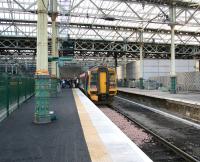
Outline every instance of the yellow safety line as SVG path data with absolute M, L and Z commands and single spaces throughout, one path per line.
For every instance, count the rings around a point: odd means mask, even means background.
M 87 112 L 84 106 L 81 102 L 79 98 L 79 97 L 74 89 L 73 88 L 73 93 L 77 108 L 83 131 L 84 135 L 88 148 L 91 160 L 93 161 L 91 162 L 110 162 L 112 161 L 110 156 L 105 146 L 101 140 L 96 129 L 93 125 Z

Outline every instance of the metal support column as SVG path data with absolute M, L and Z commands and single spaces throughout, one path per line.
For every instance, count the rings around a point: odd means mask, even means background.
M 127 73 L 126 69 L 127 61 L 126 54 L 124 57 L 124 67 L 123 65 L 124 71 L 123 76 L 124 80 L 123 85 L 125 88 L 127 85 Z
M 59 62 L 58 60 L 56 63 L 57 70 L 56 71 L 56 75 L 59 81 L 60 77 L 60 73 Z M 57 43 L 56 44 L 57 46 L 56 47 L 58 52 L 57 54 L 59 57 L 59 52 L 58 48 L 60 45 L 59 46 L 59 41 L 57 37 L 56 41 Z
M 11 74 L 14 74 L 14 68 L 12 64 L 11 67 Z
M 59 64 L 59 63 L 57 60 L 56 65 L 56 75 L 59 80 L 60 77 Z
M 9 72 L 8 71 L 8 64 L 6 62 L 5 67 L 5 73 Z
M 117 53 L 114 53 L 115 65 L 115 71 L 117 71 L 118 62 L 117 59 Z
M 57 45 L 56 44 L 57 34 L 56 23 L 55 19 L 52 19 L 52 57 L 54 57 L 58 56 L 58 52 L 56 48 Z M 51 64 L 51 76 L 56 77 L 56 67 L 55 64 L 56 66 L 56 61 L 52 61 Z
M 117 53 L 114 53 L 115 66 L 115 67 L 116 77 L 117 75 L 117 70 L 118 62 L 117 57 Z
M 171 33 L 171 75 L 170 73 L 171 77 L 170 75 L 171 80 L 170 87 L 170 93 L 175 94 L 176 92 L 176 83 L 177 85 L 176 81 L 177 83 L 176 76 L 175 61 L 175 40 L 174 42 L 175 34 L 175 25 L 176 19 L 175 14 L 176 16 L 176 10 L 174 5 L 170 6 L 170 17 L 171 23 L 170 21 Z
M 9 112 L 10 98 L 10 77 L 7 73 L 6 76 L 6 108 L 7 118 L 9 116 L 10 112 Z
M 57 26 L 56 22 L 57 14 L 57 0 L 51 0 L 50 3 L 51 1 L 50 7 L 51 5 L 51 10 L 52 16 L 51 14 L 52 26 L 52 55 L 53 57 L 57 57 L 58 56 L 57 39 Z M 51 64 L 51 92 L 50 90 L 51 97 L 56 97 L 57 95 L 57 91 L 58 79 L 56 73 L 57 75 L 57 69 L 56 65 L 57 67 L 56 61 L 52 61 Z
M 18 75 L 17 77 L 17 108 L 19 108 L 20 96 L 20 79 Z
M 37 20 L 37 60 L 35 78 L 35 96 L 36 104 L 35 111 L 34 122 L 39 124 L 44 123 L 48 123 L 52 120 L 51 119 L 49 111 L 49 97 L 50 97 L 49 93 L 50 83 L 50 79 L 48 69 L 48 35 L 47 31 L 48 15 L 48 0 L 37 0 L 37 7 L 38 7 L 37 11 L 38 15 Z
M 18 64 L 16 67 L 16 74 L 18 74 Z
M 143 80 L 143 29 L 141 29 L 140 34 L 140 72 L 139 81 L 139 85 L 140 89 L 144 89 Z

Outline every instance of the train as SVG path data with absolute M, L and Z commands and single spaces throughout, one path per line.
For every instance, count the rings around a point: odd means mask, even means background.
M 113 98 L 117 93 L 117 88 L 116 73 L 115 69 L 107 67 L 108 66 L 96 66 L 98 67 L 94 67 L 85 72 L 81 74 L 79 78 L 80 82 L 79 83 L 79 87 L 93 102 L 97 103 L 104 104 L 112 102 Z

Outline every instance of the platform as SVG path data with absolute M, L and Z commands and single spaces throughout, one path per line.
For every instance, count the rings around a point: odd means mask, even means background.
M 146 100 L 146 104 L 149 106 L 154 105 L 152 106 L 156 106 L 156 104 L 158 104 L 164 108 L 174 112 L 177 112 L 187 118 L 188 117 L 194 120 L 200 121 L 200 94 L 198 93 L 188 93 L 174 94 L 170 94 L 170 92 L 164 92 L 157 90 L 147 90 L 135 88 L 124 88 L 118 87 L 118 92 L 127 93 L 131 94 L 145 98 L 151 98 L 152 102 L 151 104 L 150 101 L 151 100 Z M 145 102 L 145 100 L 142 101 Z
M 78 89 L 64 89 L 57 98 L 52 98 L 51 104 L 52 110 L 54 110 L 57 115 L 58 119 L 52 123 L 43 125 L 36 125 L 33 123 L 34 105 L 34 98 L 32 98 L 26 102 L 18 109 L 7 118 L 0 123 L 0 162 L 76 162 L 88 162 L 92 161 L 97 162 L 107 162 L 111 161 L 120 162 L 150 162 L 151 160 L 127 137 L 117 127 Z
M 142 95 L 146 96 L 151 97 L 162 99 L 164 99 L 180 102 L 196 105 L 199 105 L 200 107 L 200 94 L 198 93 L 190 93 L 192 92 L 188 93 L 172 94 L 169 92 L 164 92 L 157 90 L 147 90 L 135 88 L 124 88 L 118 87 L 118 91 L 126 92 L 130 93 L 139 94 L 137 95 Z

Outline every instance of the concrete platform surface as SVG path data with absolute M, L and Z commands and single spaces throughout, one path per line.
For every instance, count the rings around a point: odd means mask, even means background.
M 175 94 L 171 94 L 168 92 L 164 92 L 157 90 L 146 90 L 135 88 L 126 88 L 118 87 L 118 91 L 126 92 L 131 93 L 142 95 L 156 98 L 169 100 L 173 101 L 182 102 L 188 104 L 196 105 L 200 106 L 200 93 L 191 93 Z
M 70 89 L 65 90 L 59 94 L 61 95 L 56 98 L 52 98 L 51 106 L 57 115 L 58 120 L 52 123 L 43 125 L 36 125 L 32 122 L 33 120 L 34 108 L 34 98 L 32 98 L 25 103 L 18 109 L 10 115 L 10 116 L 0 123 L 0 162 L 89 162 L 91 161 L 86 142 L 84 136 L 82 128 L 77 111 L 72 92 Z
M 49 124 L 37 125 L 33 123 L 34 105 L 35 105 L 34 98 L 32 98 L 26 102 L 18 109 L 7 118 L 0 123 L 0 162 L 91 162 L 89 161 L 98 162 L 152 162 L 133 142 L 120 131 L 118 127 L 113 124 L 83 93 L 77 89 L 64 89 L 59 95 L 59 97 L 51 98 L 51 108 L 57 114 L 58 120 L 55 121 Z
M 73 91 L 75 98 L 76 103 L 83 130 L 90 155 L 92 161 L 96 161 L 100 162 L 104 161 L 125 162 L 151 162 L 152 160 L 146 155 L 127 137 L 109 118 L 78 89 L 74 89 Z

